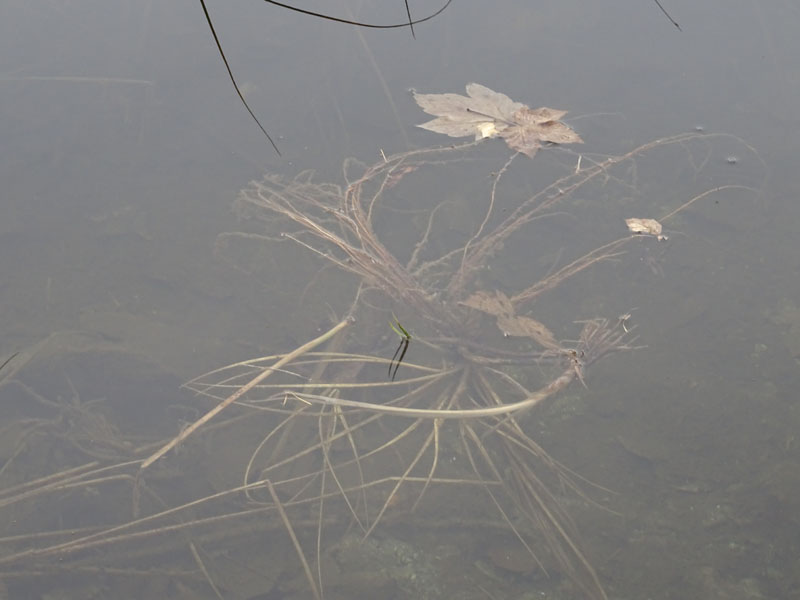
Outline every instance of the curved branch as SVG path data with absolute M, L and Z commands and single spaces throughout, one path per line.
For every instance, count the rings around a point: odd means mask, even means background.
M 264 0 L 265 2 L 303 14 L 321 18 L 335 22 L 368 28 L 381 29 L 391 29 L 409 27 L 413 30 L 413 26 L 425 22 L 434 18 L 440 14 L 451 4 L 452 0 L 447 0 L 443 6 L 433 13 L 425 17 L 418 19 L 405 21 L 401 23 L 391 24 L 375 24 L 350 20 L 312 11 L 289 5 L 273 0 Z

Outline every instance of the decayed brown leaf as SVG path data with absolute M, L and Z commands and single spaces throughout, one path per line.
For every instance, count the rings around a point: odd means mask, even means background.
M 497 291 L 493 294 L 483 291 L 478 291 L 462 302 L 462 304 L 496 317 L 498 328 L 506 335 L 517 337 L 529 337 L 547 349 L 558 350 L 560 347 L 554 336 L 546 326 L 530 317 L 514 315 L 514 310 L 512 302 L 503 292 Z
M 510 148 L 533 157 L 543 142 L 558 144 L 573 143 L 582 143 L 582 139 L 568 126 L 559 120 L 568 112 L 544 107 L 532 109 L 525 105 L 511 100 L 508 96 L 476 83 L 466 85 L 467 97 L 452 93 L 438 94 L 414 94 L 415 100 L 422 109 L 436 118 L 418 126 L 425 129 L 453 137 L 463 137 L 473 135 L 478 139 L 489 137 L 502 137 Z
M 654 219 L 627 218 L 625 221 L 629 230 L 634 233 L 654 235 L 660 241 L 668 240 L 667 236 L 662 235 L 662 227 L 661 223 Z

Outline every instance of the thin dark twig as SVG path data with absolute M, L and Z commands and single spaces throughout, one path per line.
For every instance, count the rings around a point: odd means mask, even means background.
M 401 340 L 393 355 L 393 356 L 389 364 L 387 376 L 391 377 L 394 364 L 395 360 L 403 347 L 405 339 L 401 339 Z M 394 378 L 391 379 L 394 380 Z
M 1 370 L 15 358 L 19 353 L 20 352 L 15 352 L 0 365 L 0 370 Z
M 218 37 L 209 14 L 204 0 L 200 0 L 201 5 L 211 32 L 234 88 L 247 111 L 267 138 L 279 156 L 282 156 L 276 144 L 249 106 L 236 82 L 231 69 L 223 51 Z
M 440 14 L 450 5 L 453 0 L 447 0 L 443 6 L 432 14 L 417 20 L 411 20 L 409 15 L 409 21 L 403 23 L 382 25 L 362 22 L 345 19 L 311 11 L 272 0 L 264 0 L 265 2 L 303 14 L 317 17 L 336 22 L 368 28 L 383 29 L 393 29 L 397 28 L 408 27 L 425 22 L 434 18 Z
M 414 25 L 430 20 L 439 15 L 451 4 L 452 0 L 447 0 L 443 6 L 432 14 L 417 20 L 412 19 L 408 2 L 405 0 L 406 11 L 408 16 L 408 22 L 384 25 L 368 23 L 345 19 L 303 9 L 272 0 L 264 0 L 265 2 L 300 13 L 336 22 L 369 28 L 384 29 L 390 29 L 404 27 L 410 27 L 412 35 L 415 39 Z M 254 113 L 245 99 L 234 77 L 215 30 L 204 0 L 200 0 L 201 5 L 211 32 L 234 88 L 242 103 L 252 118 L 267 138 L 280 157 L 281 153 L 276 144 Z
M 679 31 L 683 31 L 680 26 L 672 17 L 666 10 L 662 5 L 659 0 L 654 0 L 654 1 L 658 7 L 662 12 L 672 23 Z
M 401 341 L 402 350 L 395 366 L 393 376 L 392 374 L 391 380 L 394 381 L 396 377 L 398 369 L 402 362 L 405 356 L 409 346 L 410 342 L 410 338 L 403 338 L 402 343 Z
M 406 10 L 408 18 L 408 23 L 412 36 L 412 38 L 416 39 L 413 22 L 410 11 L 408 0 L 404 0 Z

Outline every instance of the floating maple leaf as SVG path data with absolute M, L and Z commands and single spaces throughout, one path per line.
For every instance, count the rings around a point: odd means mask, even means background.
M 452 93 L 436 94 L 414 94 L 415 100 L 422 109 L 436 118 L 418 126 L 425 129 L 453 137 L 462 137 L 474 135 L 476 139 L 501 136 L 512 149 L 533 157 L 543 142 L 558 144 L 573 143 L 582 143 L 582 139 L 568 126 L 559 120 L 568 112 L 546 108 L 532 109 L 525 105 L 511 100 L 508 96 L 476 83 L 466 85 L 467 97 Z

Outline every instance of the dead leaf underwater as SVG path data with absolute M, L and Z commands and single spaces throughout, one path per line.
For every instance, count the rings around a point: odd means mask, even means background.
M 529 317 L 515 315 L 512 301 L 502 291 L 495 291 L 494 294 L 484 291 L 477 291 L 465 300 L 461 304 L 496 317 L 497 326 L 507 336 L 531 338 L 545 348 L 551 350 L 559 350 L 560 347 L 553 334 L 545 325 Z
M 544 107 L 533 109 L 512 100 L 507 96 L 476 83 L 466 85 L 467 96 L 452 93 L 436 94 L 421 94 L 414 92 L 414 99 L 423 110 L 437 118 L 418 126 L 425 129 L 453 137 L 464 137 L 474 135 L 476 139 L 502 137 L 509 147 L 532 158 L 543 143 L 563 144 L 584 142 L 569 126 L 560 121 L 567 111 L 552 109 Z

